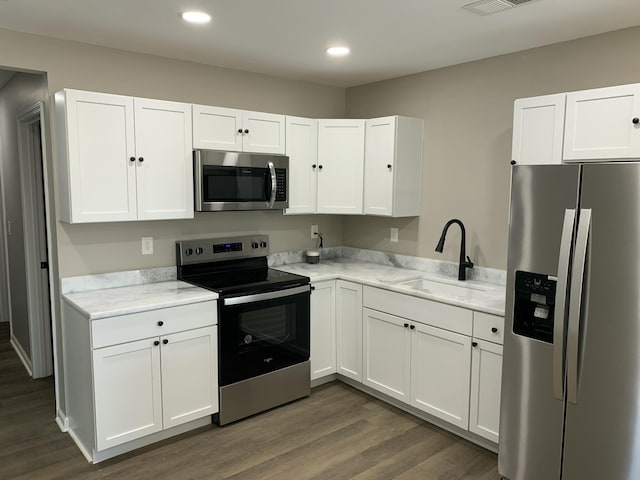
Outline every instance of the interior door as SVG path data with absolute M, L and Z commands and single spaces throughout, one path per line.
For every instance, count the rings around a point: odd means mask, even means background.
M 499 455 L 499 475 L 511 480 L 528 479 L 558 480 L 560 476 L 563 420 L 563 399 L 555 397 L 553 385 L 554 361 L 553 344 L 514 333 L 515 271 L 522 271 L 557 276 L 560 256 L 560 247 L 566 209 L 576 209 L 580 167 L 568 165 L 513 166 L 512 171 L 511 200 L 505 317 L 504 356 L 502 379 Z M 564 323 L 562 317 L 554 321 Z
M 580 231 L 577 239 L 575 265 L 580 263 L 580 244 L 587 239 L 584 282 L 576 284 L 582 288 L 582 295 L 572 295 L 572 302 L 582 301 L 578 322 L 577 336 L 568 335 L 567 382 L 568 397 L 563 470 L 563 480 L 594 480 L 598 479 L 634 480 L 640 478 L 639 444 L 640 430 L 640 303 L 637 296 L 640 289 L 640 229 L 638 225 L 640 217 L 640 163 L 587 165 L 583 167 L 581 209 L 591 209 L 591 227 L 584 231 L 589 238 L 581 238 Z M 571 344 L 575 341 L 578 356 L 571 355 Z

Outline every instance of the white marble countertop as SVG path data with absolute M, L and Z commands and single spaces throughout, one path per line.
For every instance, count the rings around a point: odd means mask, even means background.
M 505 286 L 503 285 L 471 280 L 461 282 L 456 279 L 442 275 L 416 270 L 367 262 L 355 261 L 351 259 L 324 260 L 318 264 L 297 263 L 280 265 L 273 268 L 310 277 L 312 282 L 336 279 L 340 279 L 393 291 L 492 314 L 503 316 L 505 307 Z M 441 282 L 447 285 L 456 285 L 468 288 L 444 288 L 440 291 L 429 292 L 412 288 L 399 282 L 421 278 Z
M 134 313 L 218 299 L 217 293 L 191 285 L 181 281 L 171 280 L 158 282 L 110 288 L 105 288 L 64 294 L 63 298 L 87 318 L 91 320 Z

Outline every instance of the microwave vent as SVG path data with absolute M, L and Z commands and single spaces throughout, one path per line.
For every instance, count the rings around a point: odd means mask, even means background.
M 510 9 L 517 6 L 534 1 L 532 0 L 480 0 L 463 6 L 462 8 L 473 13 L 484 16 L 489 15 Z

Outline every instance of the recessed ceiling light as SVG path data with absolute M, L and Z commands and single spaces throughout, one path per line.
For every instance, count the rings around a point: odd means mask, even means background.
M 197 11 L 187 11 L 182 13 L 182 19 L 190 23 L 203 24 L 207 23 L 211 21 L 211 16 L 205 12 Z
M 351 50 L 347 47 L 331 47 L 326 50 L 326 51 L 328 55 L 333 56 L 345 56 L 349 54 Z

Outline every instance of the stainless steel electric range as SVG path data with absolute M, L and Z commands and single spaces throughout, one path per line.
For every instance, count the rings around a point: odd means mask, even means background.
M 265 234 L 227 238 L 211 238 L 176 242 L 176 250 L 178 279 L 218 293 L 218 350 L 220 410 L 214 417 L 214 422 L 223 425 L 308 395 L 310 391 L 310 278 L 269 268 L 266 256 L 269 252 L 269 239 Z

